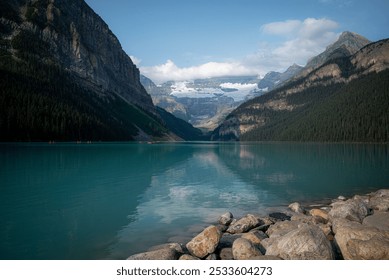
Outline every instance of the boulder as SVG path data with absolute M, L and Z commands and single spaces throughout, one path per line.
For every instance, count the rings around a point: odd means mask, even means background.
M 260 225 L 261 224 L 261 220 L 254 216 L 255 215 L 247 214 L 246 216 L 240 219 L 234 223 L 230 225 L 228 229 L 227 228 L 227 232 L 234 234 L 237 233 L 243 233 L 248 231 Z
M 299 221 L 281 221 L 283 222 L 278 222 L 270 226 L 266 233 L 269 237 L 276 237 L 284 235 L 291 231 L 297 229 L 300 223 Z
M 329 260 L 334 259 L 334 255 L 331 244 L 322 231 L 318 226 L 302 223 L 297 227 L 287 232 L 283 230 L 282 235 L 278 235 L 274 238 L 271 234 L 266 246 L 266 255 L 274 255 L 283 259 L 304 260 Z
M 231 248 L 234 241 L 239 238 L 242 237 L 242 234 L 232 234 L 227 233 L 223 234 L 220 240 L 218 247 L 218 249 L 225 248 Z
M 214 252 L 219 243 L 222 234 L 218 229 L 216 226 L 210 226 L 205 229 L 199 234 L 186 244 L 186 246 L 189 252 L 194 256 L 201 258 L 203 258 L 210 254 Z
M 268 237 L 267 236 L 267 235 L 261 231 L 257 231 L 259 230 L 255 231 L 251 231 L 247 233 L 242 234 L 242 238 L 244 238 L 250 240 L 252 243 L 256 245 L 261 243 L 261 239 L 262 240 Z
M 235 260 L 246 260 L 251 258 L 254 257 L 262 255 L 262 254 L 258 248 L 254 246 L 254 244 L 250 241 L 244 238 L 238 238 L 238 239 L 234 241 L 232 248 L 232 253 Z
M 336 202 L 332 204 L 332 208 L 330 212 L 328 214 L 329 219 L 332 220 L 342 218 L 344 218 L 351 221 L 356 221 L 360 223 L 362 222 L 365 217 L 370 213 L 369 209 L 367 205 L 363 200 L 357 199 L 350 199 L 346 201 Z
M 233 260 L 234 258 L 232 252 L 232 248 L 222 248 L 219 253 L 219 256 L 221 260 Z
M 227 226 L 230 225 L 233 220 L 233 216 L 232 213 L 228 212 L 224 213 L 224 214 L 220 216 L 218 220 L 219 224 Z
M 374 227 L 366 226 L 354 221 L 347 221 L 344 220 L 340 221 L 334 221 L 335 229 L 335 240 L 344 259 L 349 260 L 364 260 L 385 259 L 389 259 L 389 233 L 380 231 L 380 230 Z
M 320 217 L 326 222 L 324 223 L 328 222 L 328 212 L 324 210 L 320 209 L 311 209 L 309 212 L 311 216 L 318 217 Z
M 371 194 L 372 195 L 369 202 L 369 206 L 373 209 L 379 211 L 388 211 L 389 209 L 389 189 L 383 189 Z
M 294 212 L 297 213 L 304 214 L 304 210 L 298 202 L 295 202 L 291 204 L 287 207 L 290 209 Z
M 368 216 L 364 219 L 362 224 L 366 226 L 374 227 L 382 231 L 388 231 L 389 233 L 389 212 L 377 212 L 370 216 Z
M 179 257 L 179 253 L 174 249 L 168 248 L 165 248 L 161 249 L 148 252 L 141 253 L 133 255 L 127 258 L 127 260 L 177 260 Z
M 188 254 L 186 254 L 182 255 L 179 259 L 180 260 L 201 260 L 198 258 Z
M 269 217 L 273 223 L 280 221 L 282 221 L 291 220 L 291 216 L 288 215 L 284 213 L 278 212 L 274 212 L 269 214 Z
M 281 260 L 283 259 L 277 256 L 265 255 L 261 255 L 263 256 L 257 256 L 249 258 L 248 260 Z
M 176 250 L 178 253 L 183 254 L 184 254 L 184 252 L 182 246 L 178 243 L 166 243 L 168 244 L 163 244 L 154 246 L 148 249 L 147 251 L 154 251 L 162 249 L 166 249 L 168 248 Z
M 218 259 L 216 254 L 214 253 L 212 254 L 211 254 L 205 259 L 208 260 L 217 260 Z

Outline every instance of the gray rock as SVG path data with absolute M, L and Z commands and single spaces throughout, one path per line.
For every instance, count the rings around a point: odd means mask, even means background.
M 324 223 L 327 223 L 329 218 L 328 216 L 328 212 L 324 210 L 320 209 L 311 209 L 309 212 L 311 216 L 317 217 L 321 217 L 324 221 Z
M 284 234 L 279 236 L 269 238 L 266 243 L 266 255 L 275 255 L 283 259 L 306 260 L 329 260 L 334 259 L 334 255 L 331 244 L 319 227 L 303 223 L 289 232 L 283 231 Z
M 198 258 L 188 254 L 186 254 L 182 255 L 179 259 L 180 260 L 201 260 Z
M 288 206 L 289 210 L 290 208 L 293 212 L 297 213 L 304 214 L 304 210 L 301 206 L 300 203 L 296 202 L 293 203 Z
M 162 249 L 166 249 L 167 248 L 176 250 L 178 253 L 183 254 L 184 254 L 184 251 L 182 247 L 179 243 L 166 243 L 168 244 L 163 244 L 154 246 L 148 249 L 147 251 L 154 251 Z
M 350 200 L 340 202 L 336 202 L 332 204 L 332 208 L 330 212 L 328 214 L 329 219 L 332 220 L 336 219 L 343 218 L 347 219 L 351 221 L 356 221 L 361 223 L 363 220 L 369 213 L 370 212 L 368 207 L 364 201 L 359 199 L 348 199 Z
M 283 222 L 278 222 L 273 225 L 270 226 L 266 233 L 269 237 L 273 237 L 273 238 L 284 235 L 291 231 L 297 229 L 300 223 L 299 221 L 281 221 Z
M 382 231 L 388 231 L 389 233 L 389 212 L 377 212 L 370 216 L 367 216 L 363 221 L 363 225 L 367 226 L 374 227 Z
M 242 237 L 242 234 L 232 234 L 227 233 L 223 234 L 220 240 L 218 247 L 218 249 L 225 248 L 231 248 L 234 241 L 237 239 Z
M 189 242 L 186 245 L 187 248 L 192 255 L 201 258 L 203 258 L 210 254 L 214 252 L 218 245 L 222 234 L 217 228 L 216 226 L 209 226 L 200 233 Z
M 214 253 L 212 254 L 211 254 L 205 259 L 208 260 L 217 260 L 218 259 L 216 254 Z
M 224 214 L 220 216 L 219 221 L 218 219 L 219 224 L 228 226 L 229 225 L 230 225 L 233 220 L 233 216 L 232 213 L 228 212 L 224 213 Z
M 389 259 L 389 232 L 383 232 L 374 227 L 366 226 L 354 221 L 348 221 L 343 219 L 343 220 L 334 221 L 335 229 L 335 241 L 339 248 L 344 259 L 349 260 L 362 260 L 385 259 Z
M 251 258 L 254 257 L 262 255 L 262 254 L 258 248 L 254 246 L 254 244 L 250 241 L 244 238 L 238 238 L 238 239 L 234 241 L 232 248 L 232 253 L 235 260 L 246 260 Z
M 153 251 L 136 254 L 131 256 L 126 259 L 128 260 L 176 260 L 179 258 L 179 254 L 176 250 L 169 248 L 163 248 L 165 249 L 161 249 Z
M 243 233 L 248 231 L 261 224 L 261 220 L 254 216 L 254 215 L 249 214 L 244 217 L 240 219 L 234 223 L 230 225 L 230 226 L 227 230 L 227 232 L 234 234 L 237 233 Z
M 283 260 L 283 259 L 277 256 L 267 255 L 263 255 L 261 256 L 257 256 L 249 258 L 248 260 Z
M 372 194 L 372 196 L 370 199 L 369 204 L 372 209 L 380 211 L 388 211 L 389 209 L 389 189 L 382 189 Z
M 219 255 L 221 260 L 232 260 L 234 259 L 232 251 L 232 248 L 222 248 L 220 251 Z

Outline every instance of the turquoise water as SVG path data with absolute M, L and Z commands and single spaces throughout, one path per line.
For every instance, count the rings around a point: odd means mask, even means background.
M 62 144 L 0 144 L 0 259 L 123 259 L 132 254 L 157 244 L 173 241 L 185 242 L 207 224 L 215 222 L 218 216 L 228 210 L 238 216 L 248 212 L 264 214 L 295 201 L 304 203 L 357 193 L 364 193 L 389 186 L 389 146 L 357 144 L 238 143 L 171 143 L 150 145 L 132 143 Z

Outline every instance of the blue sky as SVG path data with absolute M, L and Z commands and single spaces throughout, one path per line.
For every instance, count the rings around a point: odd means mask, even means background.
M 118 38 L 127 54 L 131 56 L 141 72 L 158 83 L 168 80 L 184 80 L 225 75 L 263 75 L 270 71 L 282 71 L 294 63 L 304 65 L 309 58 L 323 51 L 327 45 L 335 41 L 342 31 L 350 31 L 355 32 L 373 41 L 389 37 L 389 0 L 299 0 L 295 1 L 271 0 L 199 0 L 195 1 L 179 0 L 85 0 L 94 11 L 99 14 Z

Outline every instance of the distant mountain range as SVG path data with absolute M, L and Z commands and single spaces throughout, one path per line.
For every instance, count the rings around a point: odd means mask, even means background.
M 337 42 L 329 47 L 324 53 L 312 59 L 302 71 L 283 85 L 276 89 L 242 104 L 228 116 L 222 124 L 213 132 L 212 140 L 270 141 L 335 141 L 368 142 L 389 142 L 389 39 L 371 43 L 354 52 L 360 46 L 368 42 L 362 37 L 353 33 L 347 32 L 342 34 Z M 339 44 L 344 39 L 348 44 Z
M 293 65 L 287 69 L 284 73 L 274 72 L 270 72 L 263 78 L 256 76 L 219 77 L 217 78 L 199 79 L 192 81 L 169 81 L 157 86 L 149 79 L 141 75 L 141 82 L 153 99 L 154 104 L 163 108 L 177 117 L 182 119 L 205 131 L 212 131 L 223 121 L 225 117 L 241 104 L 245 101 L 260 95 L 276 87 L 300 72 L 303 68 L 297 65 Z

